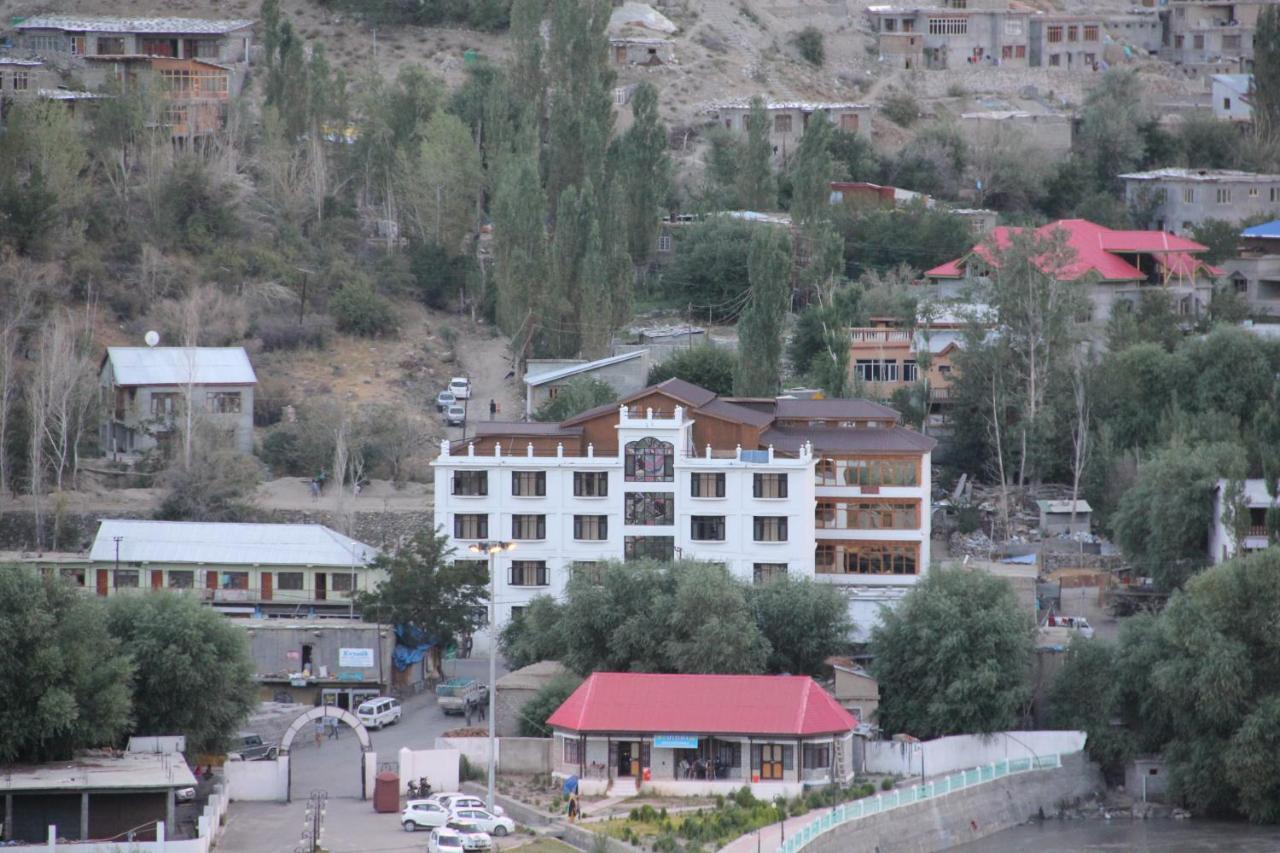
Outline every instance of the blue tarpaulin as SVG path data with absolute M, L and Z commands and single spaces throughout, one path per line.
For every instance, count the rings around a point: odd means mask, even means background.
M 563 784 L 562 793 L 566 795 L 578 793 L 578 786 L 579 778 L 575 775 L 567 777 Z
M 1248 238 L 1252 237 L 1259 238 L 1280 238 L 1280 220 L 1275 220 L 1270 222 L 1254 226 L 1246 229 L 1242 232 L 1242 236 Z
M 394 628 L 398 641 L 393 652 L 393 664 L 396 669 L 402 671 L 423 660 L 428 651 L 437 644 L 434 638 L 429 637 L 419 629 L 409 626 L 400 625 Z

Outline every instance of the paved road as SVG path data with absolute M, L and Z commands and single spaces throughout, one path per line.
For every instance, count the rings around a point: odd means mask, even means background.
M 362 851 L 424 850 L 426 841 L 425 833 L 407 834 L 399 827 L 398 815 L 373 813 L 371 801 L 360 801 L 360 746 L 353 732 L 344 726 L 337 741 L 325 739 L 319 749 L 300 734 L 291 751 L 292 803 L 232 803 L 228 813 L 226 830 L 219 844 L 220 850 L 259 853 L 289 853 L 297 847 L 309 793 L 315 788 L 329 793 L 324 838 L 326 848 L 334 853 Z M 440 713 L 433 694 L 424 693 L 407 700 L 401 722 L 369 735 L 380 762 L 397 760 L 399 748 L 424 749 L 434 747 L 434 739 L 448 730 L 464 725 L 464 719 Z M 487 682 L 487 658 L 446 662 L 446 675 L 471 677 Z M 499 677 L 507 671 L 499 661 Z

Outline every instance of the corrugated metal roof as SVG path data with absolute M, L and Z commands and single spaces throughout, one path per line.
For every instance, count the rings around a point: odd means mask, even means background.
M 1244 230 L 1240 236 L 1250 238 L 1266 238 L 1273 239 L 1280 238 L 1280 220 L 1273 220 L 1273 221 L 1253 226 Z
M 648 352 L 647 350 L 637 350 L 632 352 L 605 358 L 581 364 L 569 366 L 531 376 L 525 375 L 524 382 L 528 385 L 536 387 L 565 378 L 627 361 L 637 358 Z
M 858 722 L 808 676 L 727 675 L 623 673 L 594 673 L 547 719 L 550 726 L 583 732 L 630 732 L 688 734 L 730 734 L 806 736 L 849 732 Z
M 365 565 L 378 555 L 378 550 L 319 524 L 214 523 L 103 519 L 89 555 L 93 562 L 115 562 L 115 537 L 119 537 L 119 562 L 227 565 L 327 566 L 342 567 L 351 566 L 354 557 L 356 565 Z
M 0 56 L 0 65 L 10 66 L 31 67 L 39 67 L 43 65 L 42 61 L 34 60 L 27 60 Z
M 811 444 L 815 452 L 914 453 L 931 452 L 937 443 L 933 438 L 903 427 L 810 429 L 777 427 L 764 431 L 759 442 L 781 451 L 796 452 L 806 444 Z
M 705 413 L 711 416 L 732 422 L 757 427 L 764 427 L 772 422 L 774 416 L 765 412 L 721 399 L 713 399 L 712 401 L 698 408 L 695 413 L 695 419 L 698 413 Z
M 223 34 L 253 26 L 253 21 L 248 19 L 208 19 L 169 17 L 105 17 L 58 15 L 41 15 L 28 18 L 15 26 L 18 31 L 28 30 L 49 29 L 71 32 L 102 32 L 168 34 Z
M 796 418 L 864 420 L 869 419 L 897 421 L 901 416 L 897 411 L 887 406 L 864 399 L 804 399 L 778 398 L 774 417 L 785 420 Z
M 111 364 L 116 384 L 124 386 L 199 384 L 197 385 L 235 385 L 256 384 L 256 376 L 244 347 L 215 348 L 197 347 L 108 347 L 106 358 Z
M 1280 181 L 1280 175 L 1270 174 L 1228 169 L 1197 169 L 1178 167 L 1170 167 L 1140 172 L 1121 174 L 1119 178 L 1129 180 L 1180 180 L 1196 182 L 1217 182 L 1221 181 L 1270 183 Z

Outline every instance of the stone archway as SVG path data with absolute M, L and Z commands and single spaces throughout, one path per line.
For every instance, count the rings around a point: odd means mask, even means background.
M 288 759 L 291 746 L 297 734 L 314 721 L 325 718 L 334 718 L 347 725 L 355 731 L 361 747 L 361 759 L 360 774 L 362 799 L 369 799 L 368 781 L 370 777 L 369 768 L 376 766 L 376 754 L 373 750 L 368 730 L 355 715 L 334 705 L 321 705 L 304 712 L 293 721 L 282 737 L 279 752 L 281 758 Z M 289 766 L 286 796 L 286 801 L 291 802 L 291 790 L 292 762 Z

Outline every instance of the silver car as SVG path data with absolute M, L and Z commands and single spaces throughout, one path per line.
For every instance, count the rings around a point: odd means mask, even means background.
M 446 423 L 450 426 L 464 426 L 466 415 L 465 409 L 462 405 L 454 404 L 448 407 L 445 413 L 445 417 Z
M 437 395 L 435 403 L 438 412 L 443 412 L 456 403 L 457 399 L 453 393 L 448 390 L 444 390 Z

